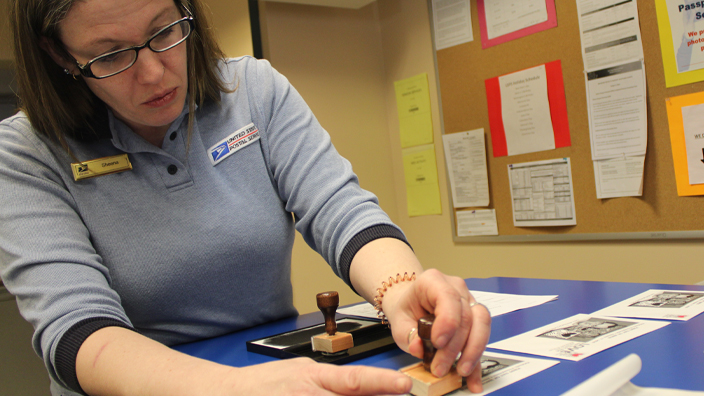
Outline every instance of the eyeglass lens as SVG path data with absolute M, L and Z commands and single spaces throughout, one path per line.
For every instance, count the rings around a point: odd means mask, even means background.
M 129 49 L 104 55 L 94 60 L 90 66 L 91 71 L 97 78 L 113 75 L 125 70 L 130 67 L 135 63 L 137 56 L 137 49 Z M 148 47 L 155 52 L 163 52 L 172 48 L 184 41 L 190 33 L 190 23 L 186 20 L 182 20 L 167 28 L 152 37 L 148 43 Z

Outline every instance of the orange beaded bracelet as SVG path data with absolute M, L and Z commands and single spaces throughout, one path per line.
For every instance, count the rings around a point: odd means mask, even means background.
M 381 319 L 381 324 L 388 324 L 388 321 L 382 309 L 382 300 L 385 292 L 387 292 L 389 288 L 396 284 L 406 281 L 412 281 L 416 279 L 416 275 L 414 271 L 409 277 L 407 272 L 405 272 L 402 277 L 398 272 L 395 278 L 389 276 L 388 283 L 382 280 L 382 288 L 377 288 L 377 294 L 374 298 L 374 307 L 377 312 L 377 318 Z

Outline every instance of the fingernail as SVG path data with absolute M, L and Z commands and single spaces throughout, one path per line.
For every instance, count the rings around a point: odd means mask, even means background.
M 436 347 L 437 349 L 441 349 L 445 347 L 448 341 L 448 337 L 445 335 L 443 335 L 438 338 L 436 342 L 437 343 Z
M 477 382 L 474 387 L 473 393 L 479 393 L 483 392 L 483 385 L 481 381 L 477 381 Z
M 440 377 L 444 376 L 447 373 L 448 369 L 446 365 L 442 364 L 438 364 L 436 367 L 437 376 Z
M 469 362 L 465 362 L 459 367 L 458 371 L 461 376 L 466 377 L 470 375 L 471 373 L 471 365 Z
M 396 390 L 398 393 L 407 392 L 410 390 L 412 384 L 411 383 L 411 379 L 408 377 L 404 377 L 396 380 L 395 385 Z

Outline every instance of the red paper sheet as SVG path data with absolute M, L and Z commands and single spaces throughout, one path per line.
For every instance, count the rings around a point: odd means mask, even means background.
M 554 134 L 556 148 L 570 146 L 571 143 L 564 90 L 564 84 L 560 60 L 556 60 L 545 64 L 549 105 Z M 507 145 L 503 121 L 501 105 L 501 93 L 499 83 L 499 76 L 485 80 L 493 153 L 494 157 L 507 156 Z
M 546 0 L 546 6 L 548 17 L 547 21 L 534 25 L 525 28 L 511 33 L 500 36 L 490 40 L 488 39 L 485 8 L 484 5 L 484 0 L 477 0 L 477 5 L 479 17 L 479 21 L 481 36 L 481 43 L 483 49 L 513 40 L 557 26 L 556 12 L 554 0 Z

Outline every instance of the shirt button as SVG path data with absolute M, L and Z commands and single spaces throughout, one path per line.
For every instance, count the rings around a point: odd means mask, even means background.
M 169 165 L 167 168 L 168 173 L 172 175 L 176 174 L 178 170 L 177 166 L 172 164 L 173 165 Z
M 172 141 L 176 139 L 177 135 L 177 133 L 176 132 L 172 132 L 169 137 L 170 140 Z

